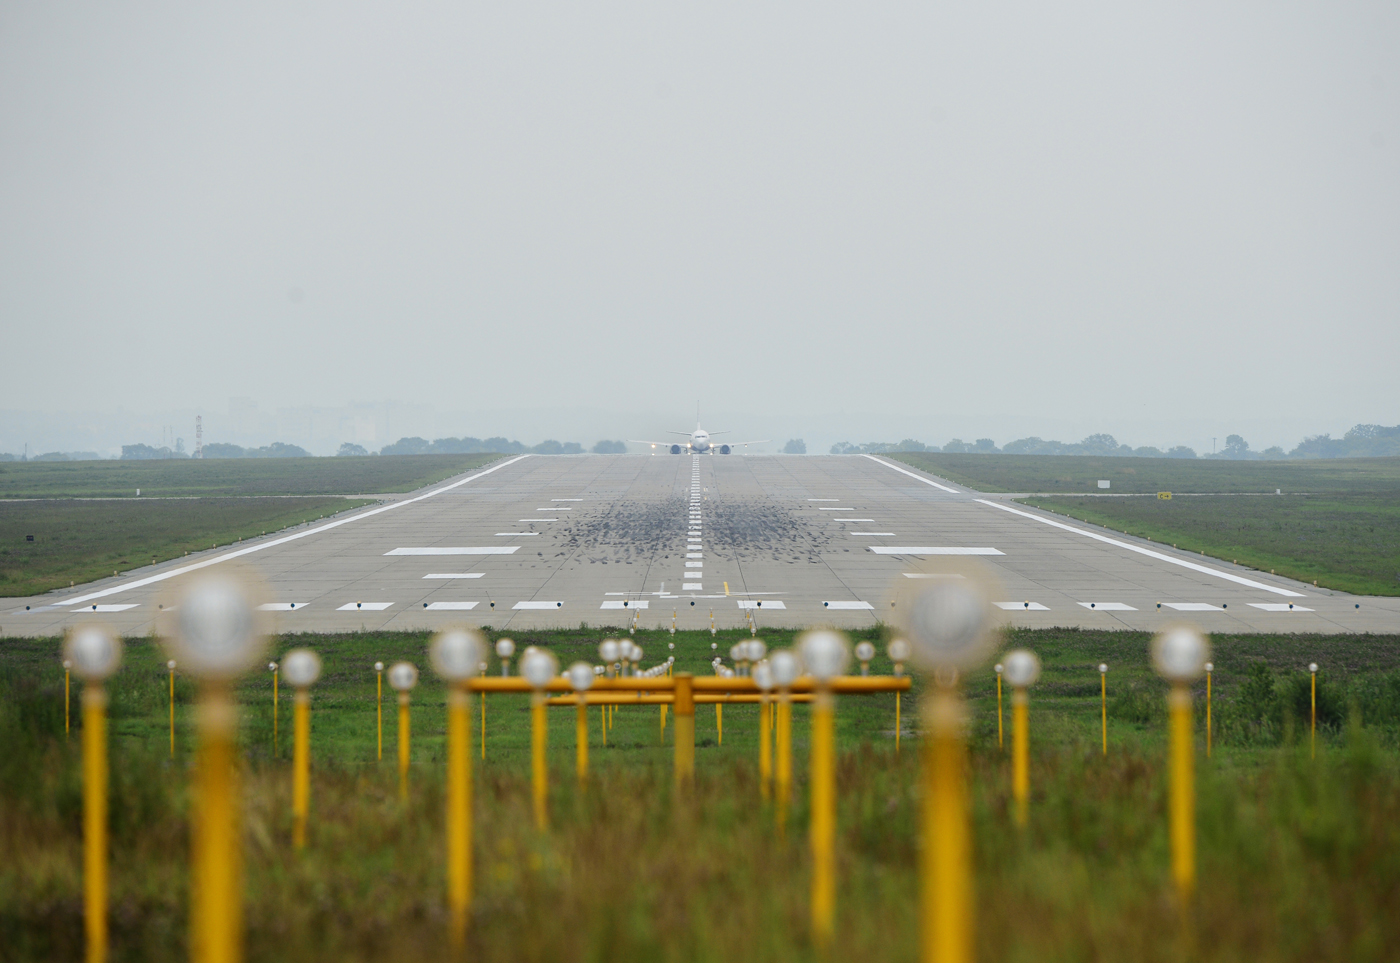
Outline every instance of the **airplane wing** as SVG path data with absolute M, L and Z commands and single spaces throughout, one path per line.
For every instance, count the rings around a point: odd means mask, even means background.
M 767 439 L 759 440 L 736 442 L 725 442 L 731 447 L 747 446 L 749 445 L 770 443 L 771 440 Z
M 672 445 L 678 443 L 673 441 L 659 441 L 637 440 L 628 440 L 628 443 L 649 445 L 654 446 L 660 446 L 668 448 Z M 688 447 L 688 442 L 686 444 Z

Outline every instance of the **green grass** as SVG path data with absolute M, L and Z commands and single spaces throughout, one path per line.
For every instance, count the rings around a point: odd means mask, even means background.
M 0 463 L 0 498 L 134 498 L 139 488 L 143 497 L 202 496 L 374 494 L 409 491 L 485 465 L 502 456 L 494 454 L 424 455 L 331 458 L 287 458 Z
M 1154 493 L 1160 491 L 1207 493 L 1321 492 L 1339 494 L 1386 493 L 1400 496 L 1400 458 L 1325 459 L 1292 461 L 1227 461 L 1123 457 L 1042 456 L 903 452 L 886 456 L 983 492 L 1062 493 L 1097 493 L 1097 480 L 1109 479 L 1114 493 Z
M 1400 596 L 1400 498 L 1395 495 L 1295 495 L 1287 496 L 1193 496 L 1162 500 L 1142 498 L 1023 498 L 1027 504 L 1123 532 L 1278 574 L 1335 590 L 1372 595 Z
M 268 497 L 260 498 L 202 498 L 151 500 L 83 500 L 51 499 L 0 503 L 0 597 L 28 596 L 87 582 L 139 567 L 237 541 L 366 505 L 370 501 L 330 497 Z
M 1145 634 L 1053 630 L 1014 632 L 1007 642 L 1035 647 L 1046 670 L 1032 697 L 1031 825 L 1020 833 L 1011 825 L 1007 758 L 996 747 L 995 692 L 986 669 L 968 678 L 978 959 L 994 960 L 1380 960 L 1389 958 L 1400 932 L 1400 760 L 1395 747 L 1400 651 L 1395 637 L 1215 636 L 1217 751 L 1209 762 L 1198 752 L 1200 897 L 1193 909 L 1195 950 L 1186 943 L 1169 891 L 1160 685 L 1147 669 Z M 821 958 L 809 940 L 805 709 L 795 713 L 796 797 L 788 834 L 779 837 L 756 786 L 753 710 L 726 711 L 724 747 L 708 744 L 710 709 L 700 708 L 695 796 L 688 802 L 672 795 L 669 748 L 657 745 L 655 708 L 621 709 L 610 749 L 593 742 L 594 779 L 582 792 L 571 779 L 572 711 L 552 714 L 551 828 L 541 836 L 530 825 L 525 699 L 497 695 L 488 702 L 488 759 L 476 779 L 476 892 L 469 955 L 484 960 L 812 960 Z M 273 651 L 313 643 L 328 670 L 314 694 L 312 824 L 306 852 L 290 851 L 290 776 L 286 762 L 271 759 L 266 673 L 239 686 L 243 712 L 247 951 L 248 960 L 414 960 L 444 958 L 442 692 L 428 671 L 415 698 L 413 792 L 407 808 L 397 804 L 392 762 L 373 763 L 373 659 L 410 656 L 421 665 L 425 636 L 408 633 L 282 638 Z M 76 739 L 64 742 L 56 640 L 5 640 L 0 658 L 0 943 L 11 960 L 74 959 L 82 953 L 81 791 Z M 126 662 L 112 685 L 112 920 L 114 961 L 187 958 L 190 684 L 180 679 L 180 758 L 165 761 L 163 655 L 148 640 L 130 640 Z M 918 752 L 892 753 L 889 704 L 853 696 L 839 702 L 837 935 L 830 959 L 916 960 Z M 1319 759 L 1310 762 L 1291 702 L 1309 658 L 1322 662 L 1324 724 Z M 1280 728 L 1246 725 L 1255 705 L 1261 670 L 1284 697 Z M 581 630 L 518 638 L 550 645 L 564 663 L 592 649 L 602 632 Z M 1099 660 L 1110 663 L 1110 755 L 1098 750 Z M 710 654 L 708 633 L 681 633 L 675 650 L 683 666 L 702 670 Z M 670 636 L 644 633 L 639 643 L 658 657 Z

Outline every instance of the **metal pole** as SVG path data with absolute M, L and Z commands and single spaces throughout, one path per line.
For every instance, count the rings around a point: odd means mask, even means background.
M 108 767 L 106 737 L 106 692 L 101 685 L 89 682 L 82 692 L 83 713 L 84 813 L 84 876 L 86 955 L 87 963 L 105 963 L 108 945 L 107 910 L 108 899 L 107 864 L 107 805 Z
M 674 776 L 678 788 L 685 789 L 693 784 L 695 754 L 695 706 L 692 687 L 693 677 L 690 673 L 677 673 L 675 677 L 674 699 L 675 723 Z

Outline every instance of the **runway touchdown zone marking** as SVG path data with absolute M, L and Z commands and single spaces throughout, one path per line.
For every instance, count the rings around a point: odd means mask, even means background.
M 862 601 L 823 601 L 823 607 L 835 610 L 873 610 L 873 604 Z
M 1049 607 L 1037 602 L 997 602 L 996 605 L 999 609 L 1010 611 L 1049 611 Z
M 461 578 L 470 579 L 479 578 L 483 577 L 485 573 L 431 573 L 423 576 L 424 579 L 457 579 Z
M 424 603 L 424 609 L 432 611 L 469 611 L 475 608 L 479 603 L 475 601 L 443 601 L 439 602 Z
M 1291 603 L 1246 603 L 1251 607 L 1265 611 L 1272 612 L 1312 612 L 1316 610 Z
M 785 602 L 778 600 L 767 600 L 766 607 L 764 600 L 739 600 L 737 603 L 739 609 L 744 610 L 768 608 L 771 609 L 786 609 Z
M 351 602 L 343 605 L 337 608 L 337 611 L 382 611 L 391 607 L 395 603 L 391 602 Z
M 558 601 L 520 601 L 511 607 L 515 610 L 540 610 L 561 608 L 563 603 Z
M 649 600 L 630 600 L 626 601 L 618 600 L 607 600 L 601 604 L 600 609 L 606 610 L 635 609 L 649 609 Z
M 1124 603 L 1112 602 L 1078 602 L 1077 604 L 1084 608 L 1099 611 L 1137 611 L 1136 608 Z
M 276 602 L 257 605 L 257 610 L 266 612 L 279 611 L 287 611 L 298 610 L 306 607 L 307 603 L 303 602 Z

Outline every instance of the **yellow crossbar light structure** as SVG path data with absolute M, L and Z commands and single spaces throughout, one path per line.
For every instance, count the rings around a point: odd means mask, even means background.
M 1151 650 L 1154 667 L 1172 686 L 1168 694 L 1170 779 L 1169 798 L 1169 831 L 1172 859 L 1172 876 L 1183 912 L 1188 911 L 1196 880 L 1196 841 L 1193 740 L 1190 684 L 1203 674 L 1210 655 L 1208 639 L 1194 627 L 1180 626 L 1167 631 L 1153 639 Z
M 267 646 L 262 626 L 247 586 L 227 575 L 207 575 L 190 585 L 173 608 L 174 625 L 160 634 L 184 672 L 198 681 L 201 687 L 195 714 L 199 737 L 194 780 L 190 931 L 191 959 L 199 963 L 238 963 L 242 955 L 242 852 L 240 843 L 238 770 L 236 766 L 237 709 L 231 693 L 232 682 L 258 664 Z
M 390 685 L 398 694 L 398 725 L 397 729 L 399 790 L 400 802 L 406 802 L 408 797 L 408 777 L 410 761 L 411 720 L 410 713 L 411 690 L 416 686 L 419 674 L 416 666 L 407 662 L 398 662 L 388 669 Z
M 1006 679 L 1013 689 L 1012 699 L 1013 713 L 1013 794 L 1015 802 L 1015 821 L 1018 826 L 1024 828 L 1028 821 L 1029 777 L 1028 688 L 1039 678 L 1040 664 L 1034 653 L 1023 648 L 1008 652 L 1003 661 Z
M 108 946 L 108 842 L 108 770 L 105 681 L 115 672 L 121 661 L 121 642 L 113 631 L 102 625 L 86 624 L 69 631 L 64 646 L 66 662 L 85 684 L 82 691 L 83 825 L 84 856 L 83 863 L 86 958 L 89 963 L 105 963 Z
M 449 939 L 458 951 L 465 945 L 469 909 L 472 897 L 472 782 L 470 745 L 469 684 L 485 650 L 485 642 L 479 632 L 467 627 L 439 632 L 430 642 L 429 657 L 436 672 L 448 682 L 447 761 L 448 766 L 446 832 Z
M 927 737 L 923 746 L 920 869 L 920 956 L 923 963 L 970 963 L 973 957 L 973 895 L 966 773 L 965 710 L 959 683 L 964 673 L 982 664 L 991 645 L 991 606 L 977 579 L 970 578 L 941 582 L 910 594 L 898 608 L 916 660 L 931 673 L 935 684 L 920 708 Z
M 316 682 L 321 672 L 321 659 L 312 650 L 303 648 L 293 650 L 285 654 L 282 661 L 282 674 L 294 689 L 293 806 L 293 847 L 299 851 L 305 845 L 310 793 L 310 686 Z

